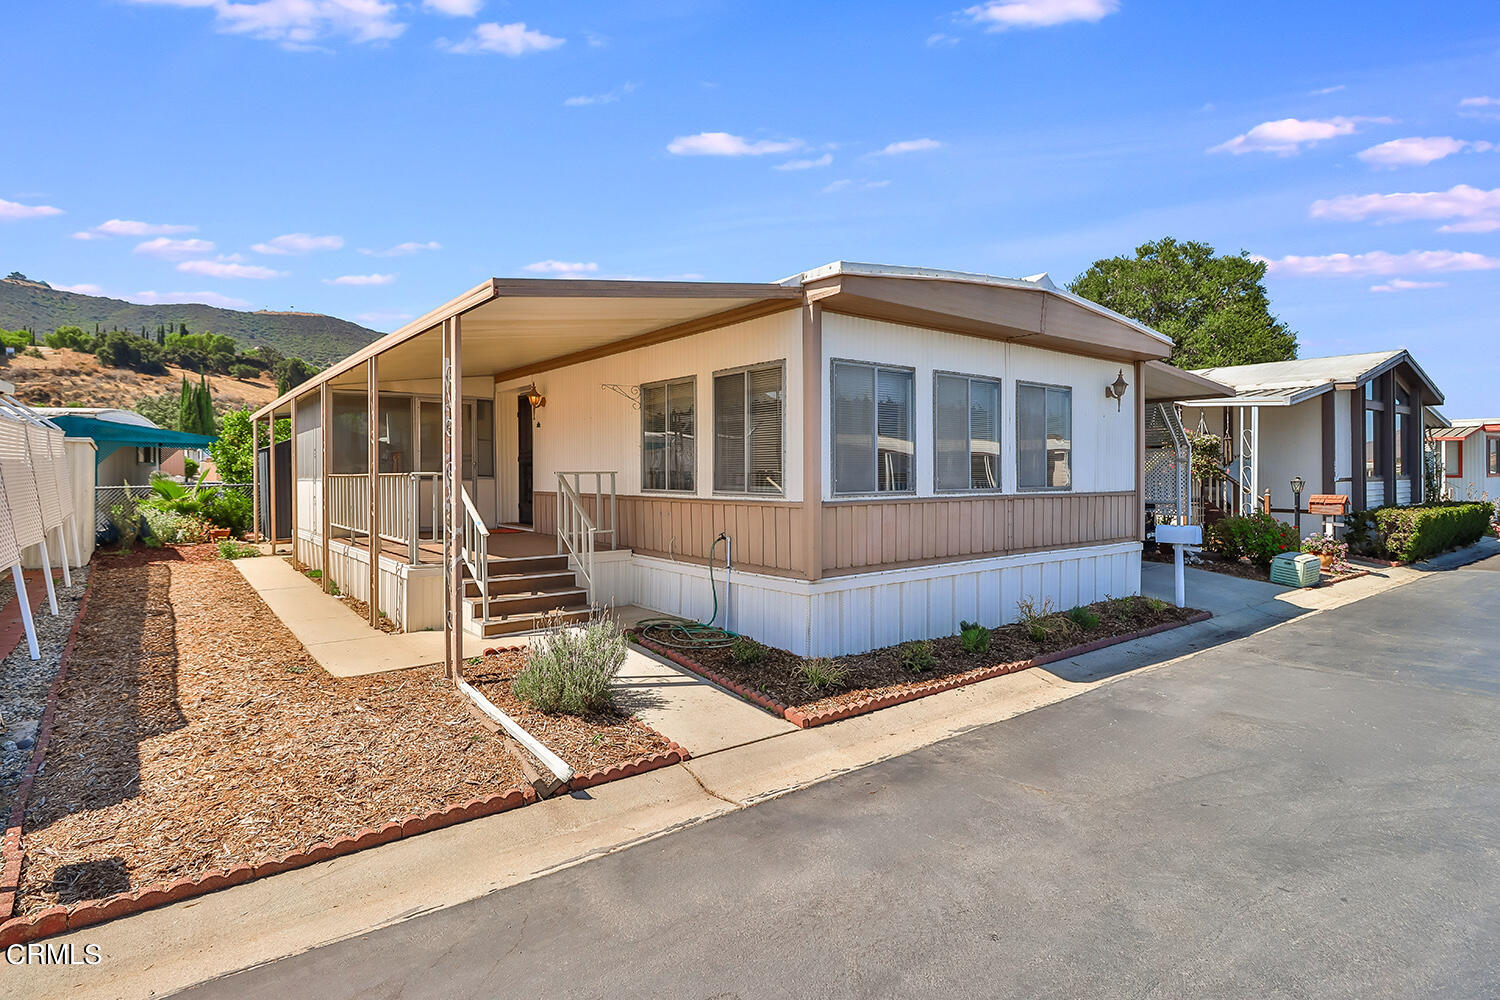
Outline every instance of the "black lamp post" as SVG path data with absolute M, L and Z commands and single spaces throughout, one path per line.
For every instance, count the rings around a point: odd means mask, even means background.
M 1290 486 L 1294 494 L 1294 507 L 1295 529 L 1300 540 L 1301 537 L 1300 524 L 1301 511 L 1300 496 L 1305 486 L 1305 482 L 1301 476 L 1294 476 L 1290 481 Z

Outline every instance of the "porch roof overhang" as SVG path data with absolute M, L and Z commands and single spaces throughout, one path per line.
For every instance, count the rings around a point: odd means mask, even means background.
M 1442 432 L 1434 435 L 1432 439 L 1440 441 L 1462 441 L 1476 433 L 1496 434 L 1500 432 L 1500 420 L 1455 420 L 1445 427 Z
M 439 377 L 442 344 L 438 333 L 445 320 L 462 317 L 462 376 L 489 376 L 503 380 L 689 334 L 797 307 L 804 299 L 801 289 L 773 283 L 744 283 L 492 278 L 358 351 L 254 412 L 257 419 L 285 410 L 291 401 L 329 383 L 330 387 L 365 387 L 364 364 L 379 354 L 382 370 L 400 372 L 406 377 Z
M 1190 371 L 1180 369 L 1161 361 L 1149 361 L 1144 364 L 1144 396 L 1147 402 L 1173 402 L 1228 395 L 1233 392 L 1231 387 Z

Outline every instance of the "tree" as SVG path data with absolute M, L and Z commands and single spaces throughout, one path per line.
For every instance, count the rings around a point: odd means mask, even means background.
M 224 413 L 218 438 L 208 449 L 224 483 L 250 483 L 252 478 L 251 449 L 252 435 L 249 409 L 241 409 Z M 275 421 L 275 439 L 279 442 L 290 438 L 290 421 L 286 417 Z M 262 447 L 267 444 L 262 433 Z
M 1196 241 L 1180 242 L 1168 237 L 1136 247 L 1135 256 L 1099 259 L 1069 284 L 1070 290 L 1173 338 L 1172 364 L 1185 368 L 1203 368 L 1289 360 L 1297 357 L 1297 334 L 1270 313 L 1264 281 L 1267 264 L 1244 253 L 1216 256 L 1213 246 Z
M 297 386 L 314 376 L 318 370 L 301 359 L 293 357 L 285 359 L 274 366 L 273 373 L 277 382 L 277 395 L 284 395 Z
M 212 404 L 211 391 L 206 379 L 206 375 L 200 374 L 200 383 L 196 394 L 198 433 L 214 436 L 217 432 Z
M 44 342 L 48 347 L 70 349 L 86 353 L 92 353 L 97 347 L 95 338 L 89 335 L 77 326 L 63 326 L 56 329 L 44 337 Z
M 158 395 L 145 397 L 137 401 L 134 407 L 135 411 L 159 426 L 171 430 L 180 430 L 180 396 L 169 391 Z

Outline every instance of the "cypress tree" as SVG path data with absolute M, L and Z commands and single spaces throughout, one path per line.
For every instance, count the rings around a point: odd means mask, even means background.
M 178 429 L 184 432 L 196 432 L 196 408 L 193 401 L 193 391 L 184 373 L 180 392 Z
M 206 381 L 206 376 L 200 373 L 199 406 L 199 424 L 198 433 L 209 435 L 216 435 L 216 430 L 211 397 L 211 393 Z

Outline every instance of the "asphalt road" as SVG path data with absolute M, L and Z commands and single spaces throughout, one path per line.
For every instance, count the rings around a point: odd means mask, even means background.
M 730 997 L 1465 997 L 1500 996 L 1500 557 L 1286 626 L 679 833 L 443 911 L 198 987 L 187 994 L 199 998 Z

